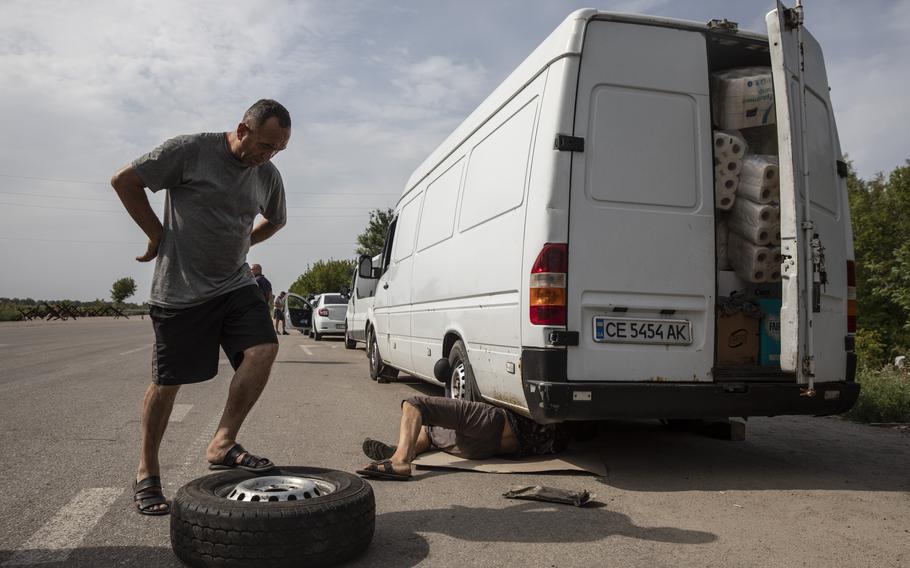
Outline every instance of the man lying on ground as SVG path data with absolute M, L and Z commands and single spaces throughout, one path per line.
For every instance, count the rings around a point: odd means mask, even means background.
M 530 419 L 505 409 L 481 402 L 470 402 L 443 397 L 414 396 L 402 402 L 402 412 L 398 447 L 367 438 L 363 444 L 363 452 L 374 461 L 356 472 L 365 477 L 381 479 L 406 480 L 411 477 L 411 462 L 419 455 L 431 450 L 439 450 L 466 459 L 480 460 L 499 455 L 517 458 L 533 455 L 553 454 L 564 450 L 568 441 L 567 430 L 555 424 L 541 425 Z

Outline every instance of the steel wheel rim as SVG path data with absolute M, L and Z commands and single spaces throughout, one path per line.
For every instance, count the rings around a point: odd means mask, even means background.
M 452 399 L 465 399 L 466 377 L 465 366 L 463 362 L 459 362 L 453 370 L 450 380 L 450 394 Z
M 373 336 L 370 343 L 370 364 L 374 369 L 378 369 L 378 358 L 375 340 Z
M 312 500 L 333 494 L 338 489 L 335 485 L 325 480 L 308 477 L 284 475 L 256 477 L 242 481 L 235 485 L 226 496 L 228 500 L 247 502 L 282 502 Z

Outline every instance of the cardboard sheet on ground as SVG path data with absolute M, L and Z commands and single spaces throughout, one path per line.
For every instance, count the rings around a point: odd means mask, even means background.
M 581 472 L 602 476 L 607 475 L 607 469 L 595 448 L 572 447 L 571 449 L 558 455 L 531 457 L 519 460 L 496 458 L 484 460 L 468 460 L 438 451 L 420 455 L 412 464 L 420 468 L 432 468 L 455 469 L 491 473 L 514 473 Z

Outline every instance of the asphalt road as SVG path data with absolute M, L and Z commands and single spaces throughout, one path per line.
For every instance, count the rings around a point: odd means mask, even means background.
M 746 442 L 728 442 L 665 429 L 653 422 L 604 424 L 599 443 L 609 474 L 603 478 L 584 475 L 502 475 L 465 472 L 420 471 L 412 482 L 372 482 L 377 501 L 376 533 L 370 549 L 354 566 L 804 566 L 910 566 L 910 433 L 859 425 L 832 418 L 781 417 L 748 421 Z M 167 517 L 144 517 L 133 512 L 129 485 L 135 470 L 139 402 L 150 378 L 152 329 L 149 320 L 97 320 L 0 324 L 0 566 L 180 566 L 170 547 Z M 284 337 L 270 383 L 239 436 L 245 446 L 282 464 L 310 465 L 352 471 L 365 463 L 359 444 L 365 436 L 393 440 L 397 437 L 398 401 L 416 392 L 439 393 L 426 385 L 404 382 L 382 385 L 369 380 L 363 349 L 347 351 L 340 340 L 315 342 L 296 333 Z M 216 380 L 183 388 L 162 448 L 163 476 L 169 497 L 184 483 L 207 472 L 203 452 L 223 407 L 231 370 L 224 360 Z M 594 507 L 580 508 L 503 499 L 501 492 L 517 484 L 542 484 L 597 493 Z

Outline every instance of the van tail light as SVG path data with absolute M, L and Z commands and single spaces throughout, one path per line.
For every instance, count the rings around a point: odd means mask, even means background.
M 567 283 L 568 257 L 568 245 L 564 243 L 546 243 L 535 261 L 530 274 L 530 320 L 533 325 L 566 325 L 567 317 L 566 287 Z
M 853 335 L 856 331 L 857 313 L 855 263 L 853 260 L 847 260 L 847 332 Z
M 329 315 L 329 311 L 327 308 L 323 307 L 318 310 L 318 315 L 323 316 L 321 317 L 326 317 Z

